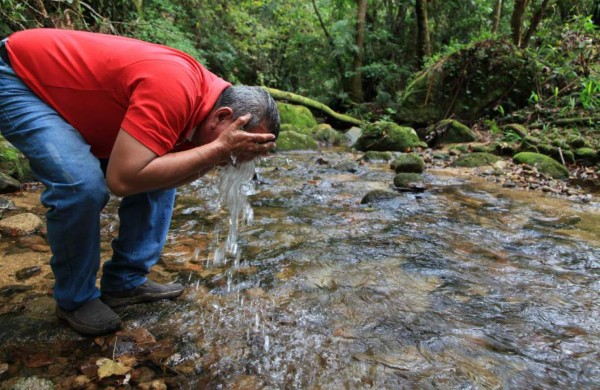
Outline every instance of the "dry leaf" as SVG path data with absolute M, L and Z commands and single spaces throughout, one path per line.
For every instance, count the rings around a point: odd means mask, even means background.
M 98 372 L 98 376 L 100 379 L 114 375 L 124 375 L 130 371 L 132 367 L 129 367 L 120 362 L 116 362 L 110 359 L 106 358 L 101 358 L 95 363 L 99 367 Z

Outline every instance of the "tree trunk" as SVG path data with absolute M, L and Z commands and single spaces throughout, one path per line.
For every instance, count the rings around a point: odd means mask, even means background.
M 367 0 L 357 0 L 358 9 L 357 18 L 356 38 L 355 42 L 356 46 L 356 52 L 353 63 L 353 77 L 351 83 L 351 95 L 354 101 L 363 101 L 362 76 L 361 68 L 363 63 L 365 31 L 367 7 Z
M 335 51 L 335 44 L 333 38 L 329 33 L 326 26 L 316 5 L 315 0 L 311 0 L 315 13 L 332 52 Z M 347 92 L 348 90 L 348 81 L 345 76 L 346 70 L 341 62 L 339 57 L 334 54 L 333 57 L 337 67 L 339 73 L 341 78 L 342 89 Z
M 523 32 L 523 25 L 525 13 L 529 0 L 515 0 L 514 5 L 513 13 L 511 19 L 512 37 L 513 43 L 520 48 L 522 40 Z
M 495 6 L 494 9 L 493 24 L 492 29 L 492 34 L 496 34 L 498 32 L 501 18 L 502 14 L 502 9 L 503 1 L 501 0 L 496 0 Z
M 550 0 L 544 0 L 540 6 L 536 11 L 533 16 L 529 27 L 526 32 L 524 37 L 522 40 L 520 47 L 524 48 L 528 46 L 531 38 L 537 29 L 539 25 L 545 14 L 549 1 Z
M 415 7 L 417 22 L 417 46 L 416 50 L 417 54 L 417 60 L 420 65 L 424 64 L 424 58 L 431 55 L 431 48 L 429 32 L 427 10 L 427 0 L 416 0 Z

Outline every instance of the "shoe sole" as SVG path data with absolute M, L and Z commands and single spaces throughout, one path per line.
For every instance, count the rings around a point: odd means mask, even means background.
M 85 335 L 90 335 L 90 336 L 103 334 L 111 332 L 119 328 L 120 326 L 120 319 L 118 319 L 111 323 L 111 322 L 101 327 L 90 325 L 92 324 L 86 324 L 73 321 L 67 313 L 57 307 L 55 311 L 55 315 L 61 320 L 65 322 L 72 328 L 78 332 Z
M 183 287 L 181 290 L 170 291 L 162 293 L 149 293 L 128 297 L 112 297 L 104 294 L 101 296 L 101 300 L 110 307 L 116 307 L 123 306 L 140 303 L 144 303 L 167 299 L 173 299 L 179 297 L 184 291 Z

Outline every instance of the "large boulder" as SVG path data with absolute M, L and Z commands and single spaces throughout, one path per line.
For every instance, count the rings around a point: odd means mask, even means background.
M 473 44 L 440 60 L 427 69 L 419 73 L 409 84 L 400 98 L 399 120 L 405 123 L 425 125 L 450 117 L 460 120 L 472 120 L 480 117 L 494 106 L 501 105 L 507 111 L 526 105 L 528 97 L 535 88 L 535 63 L 526 52 L 518 49 L 508 41 L 498 40 L 485 40 Z
M 318 124 L 312 113 L 309 109 L 303 106 L 277 102 L 278 112 L 279 110 L 281 124 L 288 124 L 294 127 L 298 131 L 304 133 L 303 129 L 312 129 Z
M 356 149 L 360 151 L 398 151 L 405 152 L 413 149 L 417 147 L 422 147 L 426 148 L 427 144 L 421 141 L 413 128 L 400 126 L 392 122 L 379 121 L 379 122 L 370 123 L 363 127 L 362 133 L 353 146 Z
M 276 151 L 303 150 L 314 150 L 318 149 L 318 144 L 311 136 L 304 134 L 299 133 L 295 131 L 281 131 L 276 142 Z

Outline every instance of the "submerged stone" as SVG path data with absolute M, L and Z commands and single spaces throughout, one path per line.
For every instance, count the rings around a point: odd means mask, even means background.
M 383 190 L 372 190 L 366 194 L 363 198 L 360 203 L 363 204 L 376 203 L 378 202 L 390 200 L 398 197 L 398 194 L 394 192 Z

